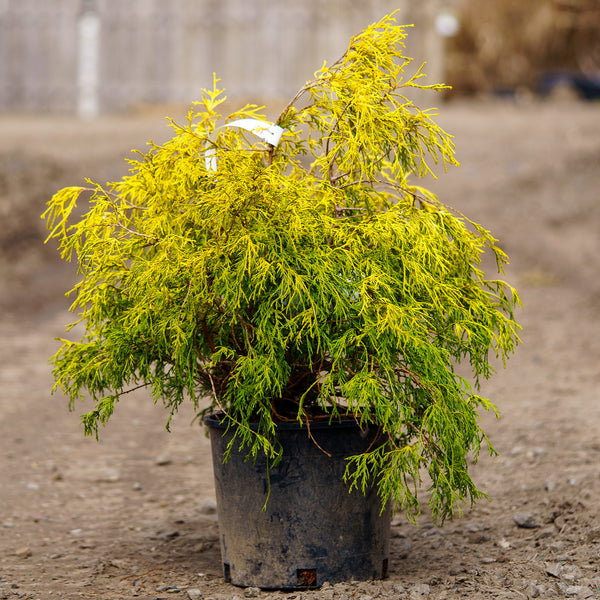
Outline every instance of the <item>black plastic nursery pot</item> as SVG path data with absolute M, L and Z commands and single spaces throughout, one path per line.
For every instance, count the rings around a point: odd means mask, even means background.
M 343 481 L 347 457 L 363 452 L 381 442 L 375 430 L 362 431 L 354 421 L 328 424 L 319 422 L 310 423 L 310 437 L 307 428 L 296 423 L 278 424 L 277 437 L 283 449 L 283 459 L 268 472 L 266 458 L 259 456 L 254 462 L 235 450 L 224 464 L 224 453 L 234 434 L 217 416 L 209 416 L 204 421 L 210 431 L 224 577 L 226 581 L 238 586 L 268 589 L 303 589 L 319 587 L 325 582 L 380 579 L 387 576 L 391 512 L 388 506 L 384 511 L 374 487 L 365 494 L 358 490 L 349 491 L 349 485 Z

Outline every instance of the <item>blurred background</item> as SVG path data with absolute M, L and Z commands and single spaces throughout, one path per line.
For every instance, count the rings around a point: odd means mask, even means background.
M 564 588 L 549 587 L 579 581 L 597 591 L 599 543 L 600 317 L 600 0 L 0 0 L 0 440 L 0 552 L 2 571 L 0 589 L 26 597 L 54 597 L 72 585 L 72 597 L 101 598 L 131 597 L 133 568 L 146 575 L 159 564 L 166 581 L 204 587 L 193 574 L 201 571 L 217 582 L 220 571 L 217 546 L 210 550 L 211 531 L 198 516 L 198 500 L 213 495 L 211 468 L 189 411 L 182 414 L 176 437 L 164 432 L 165 415 L 142 393 L 130 395 L 120 408 L 126 418 L 104 430 L 101 445 L 83 438 L 77 417 L 68 413 L 61 394 L 49 399 L 52 380 L 46 360 L 59 348 L 53 337 L 64 336 L 64 325 L 77 317 L 64 313 L 71 301 L 63 295 L 75 282 L 75 266 L 61 262 L 53 244 L 42 244 L 47 232 L 40 217 L 49 198 L 62 186 L 85 185 L 85 177 L 103 183 L 126 175 L 132 147 L 146 152 L 149 139 L 159 144 L 173 135 L 166 115 L 180 122 L 216 72 L 229 98 L 224 114 L 249 101 L 264 105 L 273 117 L 324 61 L 333 62 L 343 53 L 351 36 L 396 9 L 398 23 L 414 23 L 406 44 L 415 69 L 425 60 L 429 82 L 445 81 L 453 88 L 443 95 L 424 93 L 415 98 L 421 108 L 439 107 L 435 120 L 454 137 L 460 167 L 421 182 L 445 202 L 491 230 L 512 260 L 505 278 L 517 287 L 526 308 L 517 312 L 524 342 L 506 369 L 484 385 L 483 394 L 501 407 L 502 421 L 487 418 L 492 441 L 500 453 L 500 464 L 483 460 L 475 479 L 493 500 L 461 526 L 456 524 L 442 537 L 407 529 L 395 541 L 409 544 L 409 559 L 390 562 L 392 579 L 432 582 L 431 600 L 461 593 L 469 597 L 525 598 L 524 582 L 546 582 L 546 592 L 529 587 L 527 597 L 565 598 Z M 539 537 L 510 523 L 512 510 L 531 512 L 543 526 Z M 561 582 L 543 564 L 570 562 L 579 574 Z M 167 452 L 174 459 L 168 468 L 152 458 Z M 557 514 L 556 531 L 545 528 Z M 87 210 L 83 195 L 78 210 Z
M 416 26 L 409 38 L 407 51 L 419 64 L 427 59 L 430 80 L 450 83 L 453 97 L 495 94 L 550 93 L 555 86 L 571 87 L 574 93 L 591 98 L 599 95 L 600 47 L 600 2 L 593 0 L 367 0 L 127 0 L 0 0 L 0 111 L 30 111 L 90 117 L 149 105 L 188 103 L 200 97 L 201 89 L 212 86 L 213 72 L 221 78 L 230 98 L 288 98 L 326 61 L 333 62 L 345 49 L 351 35 L 396 9 L 398 21 Z
M 441 96 L 430 92 L 414 99 L 424 107 L 445 105 L 448 130 L 457 135 L 458 156 L 464 166 L 455 188 L 463 190 L 473 174 L 488 173 L 487 183 L 524 173 L 536 159 L 543 171 L 543 155 L 555 166 L 559 151 L 541 139 L 539 130 L 559 120 L 566 130 L 553 129 L 558 143 L 573 155 L 565 140 L 584 147 L 591 170 L 597 158 L 590 114 L 596 117 L 600 87 L 600 0 L 202 0 L 0 0 L 0 305 L 0 312 L 37 311 L 67 288 L 57 269 L 65 269 L 53 248 L 41 244 L 46 234 L 39 216 L 53 192 L 66 185 L 81 185 L 86 177 L 99 181 L 115 180 L 125 174 L 131 148 L 143 149 L 150 138 L 159 143 L 171 135 L 165 116 L 182 119 L 204 88 L 211 87 L 215 72 L 230 101 L 224 112 L 238 108 L 247 101 L 265 105 L 273 117 L 325 61 L 333 62 L 344 52 L 351 36 L 395 10 L 398 23 L 415 25 L 408 32 L 406 55 L 415 58 L 410 73 L 426 60 L 427 82 L 446 82 L 453 87 Z M 566 120 L 563 108 L 547 109 L 558 98 L 579 104 Z M 489 148 L 510 132 L 502 157 L 495 156 Z M 525 139 L 538 141 L 538 146 L 524 147 Z M 445 193 L 454 180 L 445 178 Z

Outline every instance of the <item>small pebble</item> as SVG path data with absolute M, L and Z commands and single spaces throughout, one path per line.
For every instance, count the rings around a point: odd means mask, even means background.
M 429 584 L 417 584 L 409 588 L 409 598 L 418 598 L 429 595 L 431 591 Z
M 466 525 L 466 528 L 469 533 L 478 533 L 488 528 L 481 522 L 471 522 Z
M 563 568 L 560 563 L 551 563 L 553 564 L 547 563 L 545 569 L 546 567 L 546 573 L 549 575 L 557 578 L 560 577 Z
M 217 506 L 215 501 L 211 498 L 206 498 L 202 500 L 199 506 L 199 510 L 200 514 L 208 515 L 212 515 L 216 514 L 217 510 Z
M 201 592 L 199 589 L 193 588 L 195 589 L 189 589 L 188 588 L 187 593 L 189 600 L 197 600 L 201 599 Z
M 165 454 L 163 455 L 156 456 L 155 463 L 158 466 L 164 466 L 168 465 L 172 463 L 172 458 L 168 455 Z
M 513 520 L 519 528 L 524 528 L 531 529 L 540 527 L 540 524 L 532 514 L 528 513 L 521 513 L 513 516 Z
M 259 597 L 260 593 L 260 588 L 256 587 L 249 587 L 244 590 L 244 597 L 249 598 L 255 598 Z
M 525 583 L 524 587 L 527 598 L 535 598 L 539 597 L 541 592 L 537 585 L 535 581 L 530 581 Z
M 109 469 L 99 476 L 96 481 L 98 483 L 116 483 L 120 481 L 121 477 L 120 473 L 114 469 Z
M 579 598 L 590 598 L 594 596 L 594 592 L 591 589 L 584 586 L 568 586 L 564 589 L 564 593 L 568 596 L 576 596 Z
M 526 456 L 531 459 L 540 456 L 544 454 L 544 449 L 539 447 L 535 447 L 527 451 Z
M 561 551 L 565 549 L 567 545 L 564 541 L 560 540 L 559 541 L 553 542 L 548 546 L 553 550 L 557 551 Z
M 539 531 L 536 536 L 536 539 L 540 539 L 552 537 L 556 534 L 556 528 L 552 525 L 544 528 Z
M 32 556 L 32 552 L 30 548 L 28 547 L 22 547 L 15 550 L 14 554 L 19 557 L 22 558 L 27 558 L 31 556 Z

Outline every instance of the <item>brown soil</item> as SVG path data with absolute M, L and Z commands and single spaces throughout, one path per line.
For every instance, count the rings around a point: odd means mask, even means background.
M 17 117 L 0 118 L 0 330 L 3 342 L 0 348 L 0 598 L 229 598 L 255 595 L 267 598 L 523 598 L 600 598 L 600 253 L 600 105 L 556 101 L 543 104 L 453 104 L 442 107 L 441 124 L 455 135 L 461 166 L 431 184 L 446 202 L 491 228 L 513 260 L 507 278 L 519 289 L 525 308 L 517 315 L 523 326 L 523 344 L 507 366 L 486 384 L 484 392 L 501 408 L 502 418 L 482 417 L 499 457 L 484 456 L 472 469 L 477 481 L 491 496 L 439 530 L 431 526 L 425 510 L 419 527 L 408 524 L 400 513 L 394 521 L 389 577 L 385 582 L 339 585 L 312 592 L 292 593 L 240 590 L 222 582 L 208 442 L 187 409 L 175 418 L 170 435 L 164 428 L 166 414 L 141 394 L 128 396 L 97 442 L 83 437 L 77 415 L 69 413 L 61 395 L 51 396 L 52 378 L 47 362 L 69 318 L 63 293 L 73 280 L 73 267 L 59 263 L 53 249 L 40 245 L 44 235 L 39 215 L 47 198 L 60 186 L 80 184 L 85 176 L 101 180 L 119 177 L 126 170 L 121 158 L 151 137 L 161 141 L 170 134 L 163 120 L 152 115 L 84 122 Z

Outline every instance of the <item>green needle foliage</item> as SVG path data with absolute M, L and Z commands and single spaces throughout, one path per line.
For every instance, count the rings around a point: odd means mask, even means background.
M 375 483 L 384 502 L 395 501 L 413 519 L 418 513 L 417 491 L 426 472 L 430 481 L 430 508 L 439 523 L 456 512 L 459 503 L 483 497 L 466 470 L 469 454 L 477 458 L 482 442 L 493 452 L 478 422 L 478 410 L 496 408 L 477 393 L 480 380 L 491 375 L 490 353 L 505 359 L 519 342 L 513 310 L 519 302 L 516 292 L 501 280 L 487 279 L 480 265 L 483 251 L 494 253 L 499 273 L 508 259 L 488 231 L 440 202 L 433 194 L 408 181 L 430 173 L 430 164 L 457 165 L 452 138 L 406 96 L 413 89 L 441 91 L 444 85 L 423 85 L 421 69 L 408 78 L 404 73 L 411 60 L 403 55 L 405 32 L 390 15 L 353 38 L 346 53 L 329 67 L 326 63 L 286 107 L 277 122 L 285 131 L 277 148 L 235 127 L 216 131 L 221 124 L 242 118 L 263 118 L 258 107 L 248 106 L 224 120 L 217 111 L 225 96 L 215 85 L 190 111 L 186 125 L 175 124 L 173 138 L 131 162 L 130 174 L 117 182 L 62 189 L 52 199 L 44 216 L 65 260 L 77 259 L 80 280 L 73 289 L 73 309 L 86 331 L 80 342 L 65 340 L 53 359 L 55 382 L 73 404 L 87 390 L 96 404 L 82 419 L 85 432 L 96 436 L 126 392 L 143 386 L 172 413 L 188 398 L 199 414 L 217 410 L 236 430 L 235 444 L 253 457 L 262 452 L 274 463 L 281 453 L 274 434 L 278 421 L 351 418 L 382 430 L 387 443 L 348 460 L 347 479 L 358 489 Z M 73 223 L 72 210 L 84 189 L 92 193 L 89 211 Z M 459 376 L 455 366 L 467 360 L 473 377 Z M 209 149 L 218 163 L 216 172 L 205 161 Z

